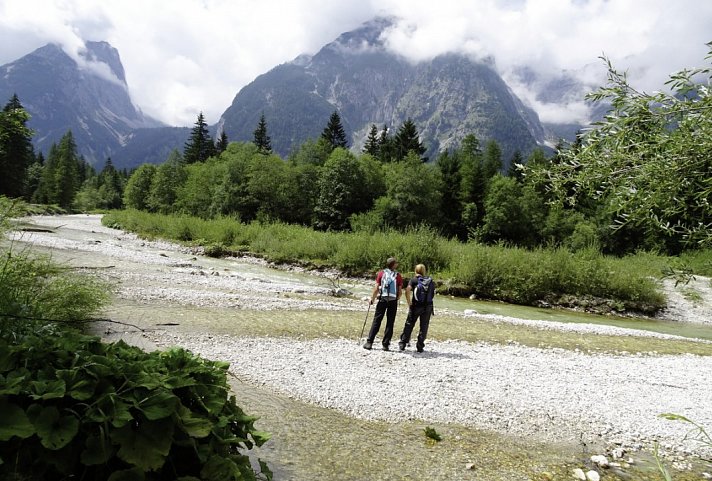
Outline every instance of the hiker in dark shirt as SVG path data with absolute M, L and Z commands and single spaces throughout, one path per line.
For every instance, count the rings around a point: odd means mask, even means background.
M 398 263 L 396 259 L 392 257 L 387 260 L 387 267 L 379 272 L 376 279 L 376 283 L 370 299 L 370 304 L 373 304 L 378 297 L 378 299 L 372 324 L 364 348 L 370 350 L 379 331 L 384 315 L 386 316 L 386 325 L 382 341 L 383 350 L 388 351 L 393 332 L 397 310 L 397 306 L 402 292 L 402 277 L 396 270 Z
M 433 299 L 435 292 L 435 286 L 432 278 L 426 276 L 426 267 L 422 264 L 418 264 L 415 268 L 415 272 L 416 276 L 411 279 L 406 289 L 406 300 L 409 306 L 409 310 L 402 334 L 400 335 L 399 348 L 402 352 L 409 342 L 416 320 L 419 320 L 419 332 L 417 337 L 416 348 L 417 352 L 423 352 L 424 345 L 428 330 L 430 318 L 433 313 Z

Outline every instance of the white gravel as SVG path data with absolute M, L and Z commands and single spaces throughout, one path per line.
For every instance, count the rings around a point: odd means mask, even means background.
M 427 342 L 426 353 L 366 351 L 353 340 L 336 339 L 302 340 L 274 338 L 249 339 L 201 334 L 180 336 L 156 330 L 151 339 L 160 345 L 181 345 L 210 358 L 228 360 L 236 376 L 290 396 L 359 417 L 396 422 L 412 418 L 441 423 L 452 422 L 519 435 L 536 436 L 551 440 L 590 440 L 621 444 L 631 449 L 657 441 L 670 451 L 705 453 L 701 445 L 683 441 L 690 426 L 658 418 L 659 413 L 678 413 L 712 429 L 712 358 L 689 355 L 591 355 L 575 351 L 453 342 Z M 55 234 L 35 233 L 16 234 L 14 239 L 81 256 L 115 265 L 108 274 L 119 283 L 119 297 L 142 302 L 266 309 L 363 309 L 359 300 L 333 297 L 323 279 L 296 280 L 275 269 L 266 274 L 261 261 L 241 260 L 228 270 L 215 270 L 209 267 L 211 261 L 181 247 L 165 242 L 146 242 L 133 235 L 101 227 L 98 215 L 32 218 L 37 225 L 61 226 Z M 477 316 L 487 321 L 529 325 L 542 329 L 574 330 L 592 335 L 603 334 L 673 337 L 656 333 L 589 324 L 570 324 L 492 316 Z M 675 312 L 677 299 L 672 297 L 667 317 L 702 322 L 712 298 L 702 285 L 701 310 L 688 317 L 685 305 Z M 250 262 L 263 271 L 250 269 Z
M 703 453 L 702 446 L 682 441 L 691 426 L 662 419 L 657 415 L 670 412 L 683 415 L 703 425 L 712 426 L 712 383 L 708 374 L 712 371 L 712 358 L 699 356 L 593 355 L 558 349 L 542 350 L 529 347 L 429 341 L 426 352 L 419 354 L 410 349 L 403 352 L 366 351 L 351 339 L 301 341 L 275 338 L 238 338 L 206 335 L 180 336 L 165 333 L 153 339 L 160 344 L 185 346 L 207 358 L 229 361 L 233 373 L 243 380 L 261 385 L 297 399 L 335 409 L 356 417 L 396 422 L 411 419 L 440 423 L 452 422 L 517 435 L 533 436 L 551 441 L 579 441 L 608 442 L 632 450 L 656 441 L 670 451 Z

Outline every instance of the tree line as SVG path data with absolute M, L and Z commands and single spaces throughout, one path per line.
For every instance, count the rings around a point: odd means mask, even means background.
M 0 195 L 16 198 L 22 198 L 29 202 L 57 205 L 65 209 L 89 210 L 94 209 L 112 209 L 121 208 L 123 204 L 122 196 L 129 172 L 115 169 L 109 158 L 102 169 L 99 173 L 79 155 L 73 134 L 69 131 L 56 143 L 51 146 L 46 159 L 42 152 L 35 153 L 32 143 L 33 132 L 27 126 L 29 116 L 16 94 L 12 96 L 0 114 Z
M 174 150 L 163 165 L 144 164 L 128 176 L 115 170 L 109 161 L 98 175 L 78 157 L 70 132 L 51 150 L 45 163 L 32 153 L 31 133 L 24 124 L 28 118 L 15 96 L 5 108 L 0 119 L 0 161 L 4 175 L 0 193 L 70 207 L 131 208 L 153 212 L 185 214 L 206 218 L 225 216 L 243 221 L 282 222 L 311 226 L 318 230 L 359 231 L 400 230 L 425 223 L 445 236 L 462 240 L 529 247 L 564 246 L 574 250 L 592 247 L 611 254 L 625 254 L 642 248 L 672 254 L 693 248 L 708 247 L 712 241 L 712 165 L 712 96 L 699 78 L 710 75 L 709 67 L 682 72 L 670 78 L 671 93 L 643 94 L 631 87 L 624 76 L 609 65 L 609 83 L 589 96 L 592 101 L 607 100 L 612 107 L 606 118 L 570 144 L 559 142 L 552 157 L 537 148 L 526 159 L 517 151 L 506 165 L 496 140 L 484 141 L 469 133 L 456 148 L 441 152 L 430 162 L 416 126 L 410 118 L 394 131 L 372 124 L 361 152 L 351 151 L 337 110 L 331 115 L 320 137 L 303 142 L 285 160 L 272 152 L 267 120 L 262 114 L 251 142 L 229 142 L 224 132 L 214 142 L 201 112 L 182 151 Z

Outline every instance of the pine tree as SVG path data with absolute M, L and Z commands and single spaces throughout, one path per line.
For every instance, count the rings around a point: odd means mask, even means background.
M 69 130 L 62 138 L 58 144 L 52 144 L 40 178 L 38 187 L 33 196 L 33 202 L 56 204 L 64 208 L 70 208 L 74 200 L 75 195 L 79 189 L 84 179 L 81 178 L 81 160 L 77 154 L 77 148 L 72 134 Z
M 61 138 L 57 152 L 58 153 L 57 166 L 55 172 L 56 198 L 56 202 L 59 206 L 67 209 L 71 207 L 74 197 L 80 186 L 83 180 L 81 177 L 81 161 L 77 153 L 77 145 L 70 130 Z
M 216 153 L 219 154 L 225 151 L 227 148 L 229 142 L 228 139 L 226 132 L 223 130 L 220 135 L 220 137 L 216 145 Z
M 121 175 L 115 168 L 110 158 L 108 158 L 103 169 L 98 176 L 98 185 L 100 201 L 103 207 L 113 209 L 118 209 L 122 207 L 122 199 L 124 187 L 124 181 Z
M 479 141 L 474 134 L 468 134 L 463 138 L 460 149 L 462 180 L 462 227 L 473 233 L 483 215 L 486 185 L 486 181 L 483 171 L 483 156 L 479 146 Z
M 412 120 L 409 117 L 400 127 L 394 138 L 394 153 L 397 160 L 403 160 L 411 151 L 416 153 L 420 157 L 422 161 L 427 161 L 427 157 L 423 157 L 423 155 L 426 151 L 426 149 L 420 141 L 419 134 L 417 128 Z
M 445 151 L 438 156 L 437 165 L 442 181 L 442 206 L 440 210 L 442 214 L 440 222 L 445 234 L 449 236 L 455 235 L 462 236 L 467 234 L 461 229 L 462 205 L 462 193 L 461 186 L 462 182 L 461 165 L 459 155 Z
M 13 95 L 0 114 L 0 195 L 6 195 L 12 197 L 18 197 L 26 195 L 26 182 L 27 170 L 34 160 L 34 154 L 31 141 L 32 131 L 25 125 L 30 117 L 21 104 L 17 95 Z
M 491 140 L 487 142 L 485 149 L 483 164 L 483 173 L 487 181 L 501 171 L 502 167 L 501 149 L 495 140 Z
M 517 182 L 521 184 L 524 179 L 522 170 L 517 166 L 521 166 L 525 163 L 522 155 L 520 151 L 516 150 L 510 160 L 507 176 L 514 178 Z
M 385 123 L 379 137 L 379 159 L 383 162 L 391 162 L 393 158 L 393 140 L 389 134 L 389 129 Z
M 346 136 L 338 111 L 335 110 L 330 117 L 329 121 L 322 133 L 321 136 L 332 148 L 332 150 L 338 147 L 344 148 L 348 148 L 348 144 Z
M 263 112 L 260 118 L 258 125 L 254 132 L 254 138 L 253 142 L 257 147 L 259 153 L 267 155 L 272 153 L 271 140 L 268 134 L 266 120 Z
M 372 124 L 367 138 L 363 149 L 363 153 L 371 154 L 374 158 L 379 158 L 380 148 L 380 140 L 378 134 L 378 130 L 376 125 Z
M 216 149 L 213 141 L 210 135 L 202 112 L 200 112 L 193 128 L 189 139 L 185 144 L 183 157 L 186 163 L 190 163 L 203 162 L 209 158 L 216 155 Z

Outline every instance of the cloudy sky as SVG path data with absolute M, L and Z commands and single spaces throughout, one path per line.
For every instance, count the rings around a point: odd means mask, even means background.
M 579 99 L 559 106 L 538 101 L 531 88 L 518 84 L 513 73 L 521 64 L 531 67 L 543 81 L 566 71 L 590 85 L 600 85 L 606 74 L 599 56 L 606 54 L 619 69 L 627 69 L 632 82 L 642 90 L 660 89 L 670 73 L 684 68 L 705 65 L 706 43 L 712 40 L 712 1 L 708 0 L 223 0 L 0 0 L 0 64 L 8 63 L 49 42 L 61 43 L 68 54 L 76 56 L 84 40 L 106 40 L 119 50 L 133 101 L 146 113 L 171 125 L 192 125 L 199 111 L 203 111 L 209 124 L 217 121 L 241 87 L 271 68 L 304 53 L 313 53 L 343 32 L 353 29 L 377 15 L 394 15 L 401 19 L 386 35 L 386 45 L 418 62 L 445 52 L 463 52 L 476 57 L 493 56 L 499 70 L 514 90 L 548 121 L 577 119 L 586 115 Z

